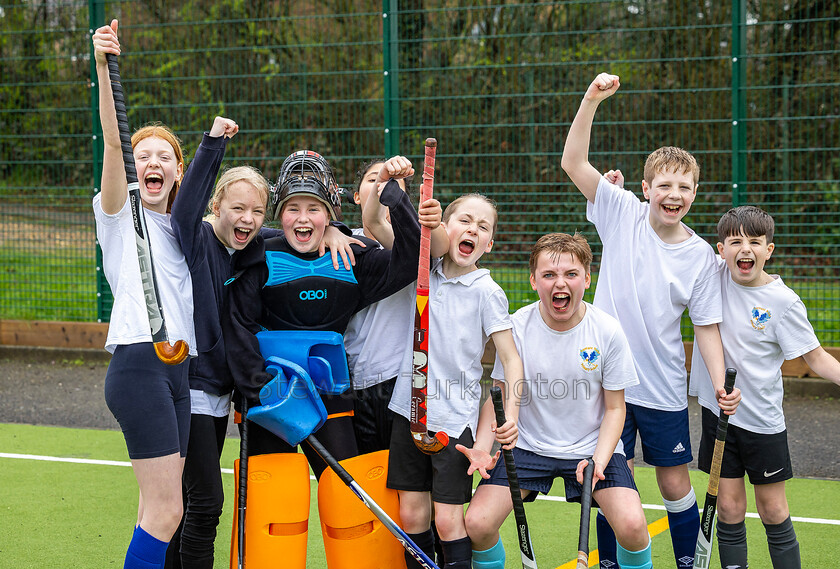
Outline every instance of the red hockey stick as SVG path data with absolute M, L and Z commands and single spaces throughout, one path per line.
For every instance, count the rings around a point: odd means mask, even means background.
M 411 399 L 410 428 L 415 445 L 425 454 L 437 454 L 448 445 L 449 439 L 448 435 L 442 431 L 432 434 L 427 430 L 427 397 L 429 309 L 428 307 L 429 287 L 431 229 L 422 225 L 421 230 L 420 253 L 416 297 L 415 331 L 413 349 L 413 366 Z M 420 190 L 420 203 L 430 199 L 433 193 L 435 158 L 437 142 L 433 137 L 425 140 L 425 156 L 423 178 Z

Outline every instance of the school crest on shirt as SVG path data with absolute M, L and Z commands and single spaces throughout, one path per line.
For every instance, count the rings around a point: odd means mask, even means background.
M 764 330 L 771 317 L 771 311 L 767 309 L 758 306 L 754 306 L 751 311 L 751 325 L 756 330 Z
M 600 353 L 596 347 L 585 347 L 580 350 L 581 364 L 582 369 L 589 371 L 594 371 L 599 367 Z

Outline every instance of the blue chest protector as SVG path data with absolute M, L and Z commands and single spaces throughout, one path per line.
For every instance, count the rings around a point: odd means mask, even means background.
M 343 334 L 350 319 L 357 310 L 361 299 L 361 292 L 354 272 L 343 268 L 333 269 L 330 254 L 311 260 L 303 259 L 287 252 L 270 250 L 265 252 L 268 277 L 261 292 L 263 307 L 262 325 L 269 330 L 329 330 Z

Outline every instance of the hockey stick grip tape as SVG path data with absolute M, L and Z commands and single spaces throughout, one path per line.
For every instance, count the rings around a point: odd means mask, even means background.
M 122 88 L 118 60 L 117 56 L 113 54 L 106 54 L 106 59 L 108 67 L 119 132 L 121 148 L 126 174 L 127 183 L 130 184 L 138 182 L 132 147 L 124 93 Z

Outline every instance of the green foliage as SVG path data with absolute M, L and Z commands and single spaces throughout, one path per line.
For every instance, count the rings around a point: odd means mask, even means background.
M 638 194 L 644 159 L 656 146 L 677 145 L 691 150 L 701 163 L 701 188 L 687 222 L 713 243 L 716 220 L 736 201 L 764 206 L 777 218 L 778 234 L 774 269 L 785 277 L 808 279 L 812 288 L 839 276 L 837 216 L 840 200 L 838 71 L 840 67 L 840 17 L 832 0 L 745 1 L 747 19 L 744 27 L 746 82 L 739 90 L 745 101 L 746 147 L 733 150 L 732 5 L 697 0 L 508 3 L 471 0 L 400 0 L 397 11 L 384 18 L 379 4 L 352 0 L 283 1 L 275 0 L 188 0 L 182 3 L 114 1 L 104 4 L 105 19 L 120 18 L 121 66 L 132 127 L 159 120 L 178 132 L 190 153 L 217 113 L 235 118 L 243 130 L 228 148 L 228 165 L 252 164 L 274 180 L 282 159 L 295 149 L 313 148 L 329 158 L 342 185 L 349 186 L 360 161 L 384 153 L 385 128 L 396 134 L 400 153 L 419 160 L 426 136 L 439 139 L 436 193 L 444 204 L 463 192 L 482 191 L 500 203 L 500 230 L 490 262 L 507 267 L 523 267 L 528 245 L 546 231 L 582 231 L 600 255 L 599 241 L 586 217 L 583 199 L 559 167 L 565 136 L 585 87 L 599 71 L 620 74 L 622 89 L 598 110 L 589 157 L 598 169 L 622 168 L 629 188 Z M 88 197 L 95 185 L 98 158 L 89 142 L 96 120 L 92 105 L 88 1 L 4 5 L 0 27 L 0 197 L 19 204 L 43 193 Z M 733 193 L 733 158 L 747 165 L 739 199 Z M 383 26 L 395 23 L 397 32 L 388 46 L 383 43 Z M 397 88 L 385 102 L 384 71 Z M 398 110 L 391 124 L 385 124 L 385 106 Z M 383 69 L 386 50 L 393 55 L 390 69 Z M 817 321 L 818 330 L 835 326 Z

